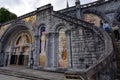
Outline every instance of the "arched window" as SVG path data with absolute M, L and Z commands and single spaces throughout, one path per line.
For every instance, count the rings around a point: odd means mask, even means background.
M 59 43 L 58 50 L 58 67 L 63 68 L 67 68 L 67 55 L 66 42 L 66 37 L 65 30 L 64 29 L 60 29 L 59 32 L 59 41 L 58 45 Z
M 40 47 L 39 54 L 40 52 L 39 61 L 39 65 L 43 67 L 45 66 L 46 60 L 46 50 L 45 52 L 46 45 L 45 47 L 46 43 L 46 32 L 45 27 L 41 27 L 40 32 Z

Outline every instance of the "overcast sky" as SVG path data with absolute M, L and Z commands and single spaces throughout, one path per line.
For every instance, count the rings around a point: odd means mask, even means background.
M 67 0 L 0 0 L 0 7 L 4 7 L 11 11 L 12 12 L 18 15 L 19 16 L 23 15 L 32 11 L 36 10 L 37 8 L 49 3 L 50 3 L 54 6 L 54 10 L 59 10 L 65 8 L 66 8 L 66 4 Z M 82 4 L 83 4 L 95 1 L 97 0 L 80 0 Z M 69 6 L 74 6 L 75 5 L 75 1 L 77 0 L 68 0 L 69 4 Z

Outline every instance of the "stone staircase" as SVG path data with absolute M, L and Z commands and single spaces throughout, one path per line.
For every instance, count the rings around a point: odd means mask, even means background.
M 52 15 L 68 22 L 70 22 L 71 25 L 71 23 L 77 26 L 74 28 L 79 27 L 85 28 L 93 30 L 93 32 L 99 36 L 104 42 L 105 46 L 105 51 L 103 55 L 104 56 L 101 56 L 99 60 L 98 60 L 96 64 L 94 64 L 85 70 L 79 71 L 79 75 L 81 75 L 83 79 L 84 78 L 86 80 L 90 80 L 89 77 L 91 77 L 100 71 L 104 69 L 102 68 L 108 66 L 113 58 L 114 53 L 113 52 L 113 48 L 112 41 L 109 35 L 104 31 L 100 29 L 99 29 L 95 26 L 89 23 L 82 20 L 76 18 L 69 15 L 63 14 L 65 13 L 55 12 L 55 10 L 52 14 Z M 69 70 L 68 72 L 65 73 L 69 74 Z
M 117 79 L 115 80 L 120 80 L 120 41 L 114 41 L 114 45 L 116 56 L 116 61 L 117 67 L 116 65 L 117 69 Z
M 113 53 L 113 51 L 111 39 L 106 32 L 101 32 L 101 30 L 100 30 L 95 26 L 89 23 L 78 19 L 68 15 L 66 15 L 62 13 L 56 12 L 54 12 L 51 14 L 55 17 L 57 17 L 68 22 L 70 22 L 70 24 L 73 23 L 71 24 L 76 25 L 75 29 L 77 27 L 81 27 L 85 28 L 90 29 L 96 34 L 104 41 L 105 45 L 105 51 L 104 55 L 100 57 L 99 61 L 95 64 L 94 64 L 85 70 L 83 70 L 79 71 L 79 75 L 81 75 L 84 80 L 89 80 L 89 76 L 90 77 L 96 74 L 97 73 L 109 64 L 110 64 L 110 60 L 112 59 L 113 55 L 112 51 Z M 34 71 L 29 71 L 29 73 L 26 73 L 27 70 L 23 72 L 9 69 L 3 69 L 5 68 L 1 69 L 0 67 L 0 74 L 2 74 L 14 76 L 27 79 L 32 80 L 64 80 L 64 78 L 60 79 L 57 78 L 60 77 L 60 78 L 64 76 L 56 73 L 52 74 L 53 73 L 46 74 L 48 73 L 42 74 L 40 73 L 42 72 L 35 71 L 37 74 L 38 75 L 32 74 Z M 45 76 L 40 76 L 43 75 Z M 42 73 L 44 73 L 43 71 Z

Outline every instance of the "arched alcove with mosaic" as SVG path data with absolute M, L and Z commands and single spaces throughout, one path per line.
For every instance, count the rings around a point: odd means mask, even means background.
M 65 30 L 66 29 L 63 28 L 59 29 L 59 35 L 58 39 L 59 37 L 58 42 L 58 67 L 61 68 L 67 68 L 67 52 L 66 41 L 66 37 Z
M 46 63 L 46 49 L 45 51 L 46 47 L 46 30 L 45 26 L 42 26 L 40 29 L 39 33 L 40 35 L 40 43 L 39 47 L 40 45 L 39 52 L 39 65 L 42 67 L 44 67 Z
M 15 41 L 14 45 L 13 46 L 13 53 L 11 55 L 10 65 L 26 65 L 27 67 L 29 60 L 29 55 L 31 44 L 31 39 L 29 34 L 24 32 L 24 33 L 19 34 L 16 38 Z
M 84 20 L 95 25 L 95 26 L 100 27 L 101 26 L 100 22 L 104 22 L 104 20 L 99 16 L 93 13 L 84 13 Z

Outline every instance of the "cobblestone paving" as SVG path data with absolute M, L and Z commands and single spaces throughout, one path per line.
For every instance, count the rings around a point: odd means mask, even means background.
M 0 74 L 0 80 L 29 80 L 27 79 L 19 78 L 11 76 L 5 75 Z

